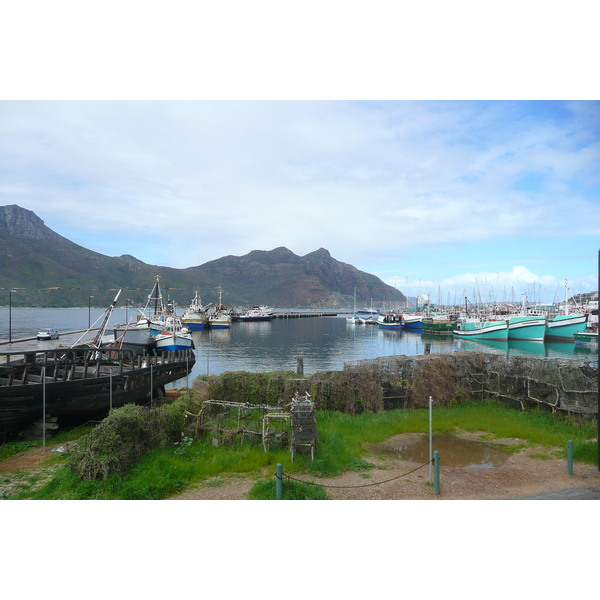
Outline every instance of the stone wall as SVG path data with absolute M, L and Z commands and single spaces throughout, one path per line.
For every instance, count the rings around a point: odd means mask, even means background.
M 498 398 L 520 408 L 543 405 L 552 410 L 591 416 L 598 413 L 598 360 L 573 360 L 499 355 L 471 352 L 458 353 L 409 356 L 395 356 L 344 364 L 345 378 L 378 380 L 382 388 L 381 402 L 383 407 L 393 398 L 398 406 L 427 407 L 430 395 L 436 404 L 448 404 L 464 398 Z

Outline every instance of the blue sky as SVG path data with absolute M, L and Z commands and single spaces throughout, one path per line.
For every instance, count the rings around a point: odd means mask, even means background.
M 481 295 L 502 300 L 526 294 L 545 301 L 564 296 L 565 279 L 572 293 L 596 290 L 600 241 L 600 91 L 595 73 L 596 34 L 591 2 L 574 0 L 569 11 L 540 2 L 504 2 L 502 10 L 471 1 L 415 3 L 376 2 L 367 13 L 359 3 L 305 2 L 302 12 L 270 1 L 207 6 L 178 1 L 170 11 L 139 10 L 138 2 L 106 2 L 102 11 L 82 8 L 74 14 L 71 3 L 60 1 L 31 13 L 28 3 L 8 6 L 0 43 L 5 60 L 0 101 L 0 205 L 17 204 L 35 212 L 53 230 L 83 246 L 112 257 L 130 253 L 147 263 L 184 268 L 228 255 L 285 246 L 300 256 L 324 246 L 334 258 L 376 275 L 407 294 L 425 293 L 436 299 Z M 86 21 L 85 32 L 73 24 Z
M 597 289 L 597 262 L 600 243 L 600 103 L 590 101 L 323 101 L 5 101 L 0 104 L 0 204 L 17 204 L 35 212 L 53 230 L 81 245 L 112 257 L 129 253 L 150 264 L 184 268 L 228 255 L 285 246 L 300 256 L 324 246 L 335 258 L 369 272 L 408 294 L 425 293 L 443 301 L 478 294 L 503 300 L 527 293 L 545 301 L 563 297 L 566 279 L 573 294 Z

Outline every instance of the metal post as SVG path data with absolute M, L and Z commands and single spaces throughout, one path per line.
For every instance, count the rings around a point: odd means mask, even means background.
M 46 368 L 44 365 L 42 372 L 42 379 L 43 387 L 42 386 L 43 393 L 42 395 L 43 405 L 43 451 L 47 450 L 46 449 L 46 378 L 45 376 L 46 372 Z
M 429 455 L 430 460 L 429 475 L 429 481 L 431 485 L 432 481 L 432 462 L 433 457 L 432 438 L 432 398 L 430 395 L 429 400 L 429 450 L 430 448 Z
M 434 453 L 434 490 L 436 494 L 440 495 L 440 466 L 439 451 L 435 450 Z
M 282 474 L 282 464 L 278 463 L 276 466 L 276 500 L 283 500 Z
M 574 475 L 573 474 L 573 442 L 572 440 L 568 440 L 567 449 L 567 471 L 570 476 Z

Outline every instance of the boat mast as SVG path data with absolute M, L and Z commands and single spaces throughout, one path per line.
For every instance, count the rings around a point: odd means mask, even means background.
M 105 316 L 102 323 L 97 332 L 95 337 L 91 342 L 94 348 L 99 349 L 107 327 L 108 323 L 118 299 L 122 289 L 119 289 L 112 303 L 106 311 Z

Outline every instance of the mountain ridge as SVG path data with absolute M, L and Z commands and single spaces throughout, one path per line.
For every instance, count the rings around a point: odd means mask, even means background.
M 288 308 L 338 308 L 351 306 L 355 288 L 358 303 L 403 305 L 406 301 L 404 294 L 375 276 L 333 258 L 327 249 L 321 248 L 300 257 L 284 246 L 268 250 L 253 250 L 242 256 L 229 255 L 198 265 L 182 269 L 147 264 L 128 253 L 115 258 L 103 255 L 78 245 L 50 229 L 34 212 L 14 205 L 0 207 L 0 294 L 11 288 L 18 291 L 11 297 L 14 306 L 87 306 L 93 296 L 95 306 L 109 305 L 116 289 L 123 288 L 121 300 L 127 299 L 136 304 L 143 304 L 158 274 L 165 294 L 180 307 L 188 305 L 197 289 L 204 303 L 217 301 L 221 290 L 224 304 L 238 306 L 262 304 Z

